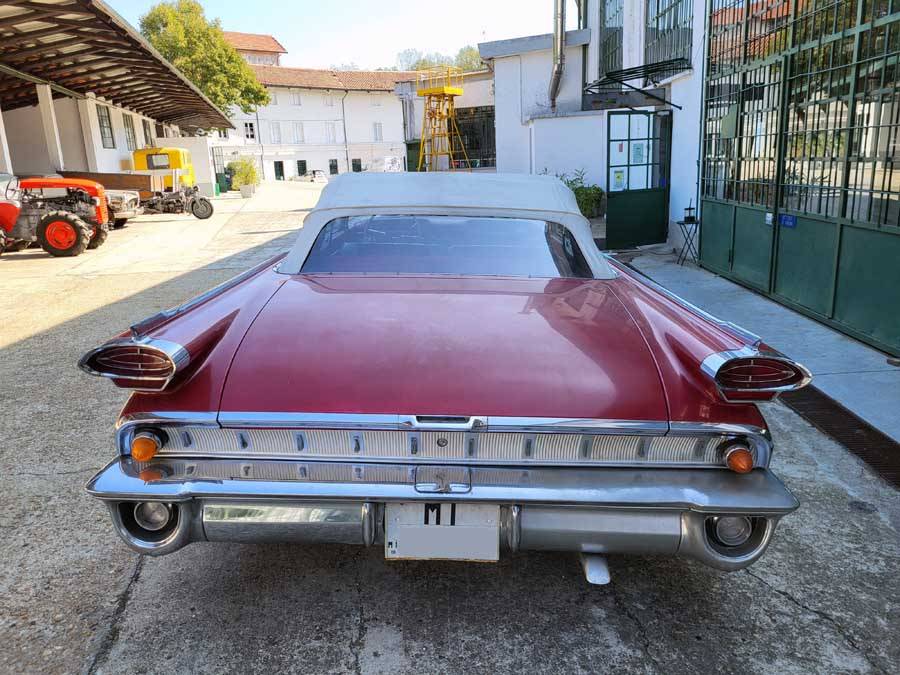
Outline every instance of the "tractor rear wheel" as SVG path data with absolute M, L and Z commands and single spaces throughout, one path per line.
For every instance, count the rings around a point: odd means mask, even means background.
M 209 199 L 205 197 L 195 197 L 190 204 L 190 211 L 197 219 L 209 219 L 213 214 L 213 206 Z
M 107 239 L 109 232 L 108 224 L 104 223 L 96 226 L 92 229 L 91 237 L 87 247 L 89 249 L 95 249 L 101 246 Z
M 64 211 L 51 211 L 43 216 L 39 221 L 36 230 L 37 240 L 43 250 L 55 257 L 66 257 L 80 255 L 87 247 L 91 238 L 91 228 L 82 220 L 70 212 Z

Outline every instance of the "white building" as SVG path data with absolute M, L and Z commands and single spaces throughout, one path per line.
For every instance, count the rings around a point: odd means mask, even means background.
M 249 114 L 234 110 L 231 119 L 235 129 L 221 132 L 215 141 L 217 161 L 225 164 L 240 156 L 252 156 L 261 162 L 265 179 L 289 179 L 312 170 L 321 170 L 331 175 L 351 171 L 402 170 L 405 153 L 402 105 L 393 92 L 397 81 L 414 77 L 414 73 L 385 71 L 337 71 L 280 67 L 277 58 L 284 49 L 270 36 L 249 36 L 243 33 L 238 41 L 231 38 L 232 33 L 225 34 L 250 63 L 258 79 L 269 90 L 271 103 Z M 270 65 L 258 65 L 267 58 Z
M 642 244 L 666 241 L 666 229 L 672 241 L 679 243 L 677 221 L 683 217 L 685 207 L 697 204 L 705 3 L 688 0 L 581 0 L 574 2 L 547 0 L 548 8 L 564 15 L 549 34 L 479 44 L 480 54 L 494 72 L 497 158 L 497 171 L 566 174 L 583 171 L 587 182 L 599 185 L 608 193 L 608 238 L 620 244 Z M 554 69 L 559 75 L 557 88 L 551 92 Z M 555 28 L 565 26 L 567 8 L 570 31 Z M 564 41 L 555 42 L 555 36 L 564 34 Z M 650 222 L 658 212 L 660 222 Z

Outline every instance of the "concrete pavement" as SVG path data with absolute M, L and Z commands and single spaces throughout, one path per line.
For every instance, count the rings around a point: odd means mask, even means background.
M 109 245 L 72 261 L 53 260 L 34 250 L 0 257 L 0 279 L 7 298 L 0 323 L 0 643 L 0 672 L 206 673 L 317 672 L 399 673 L 481 671 L 677 673 L 682 672 L 897 672 L 900 657 L 900 575 L 900 497 L 855 458 L 779 403 L 766 408 L 777 446 L 773 467 L 803 503 L 799 511 L 783 520 L 768 554 L 748 571 L 726 575 L 682 559 L 612 558 L 612 585 L 588 587 L 573 555 L 547 554 L 508 555 L 497 565 L 385 561 L 379 548 L 194 545 L 165 558 L 140 558 L 114 536 L 105 509 L 82 491 L 85 481 L 112 457 L 112 423 L 127 394 L 76 370 L 75 362 L 85 350 L 144 316 L 182 301 L 289 245 L 314 194 L 301 184 L 265 185 L 252 201 L 217 200 L 217 215 L 205 224 L 188 217 L 159 217 L 111 234 Z

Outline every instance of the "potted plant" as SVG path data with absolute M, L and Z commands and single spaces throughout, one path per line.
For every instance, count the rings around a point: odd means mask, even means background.
M 229 163 L 228 167 L 231 171 L 232 175 L 232 187 L 240 190 L 242 198 L 249 198 L 255 191 L 256 186 L 259 182 L 259 177 L 256 165 L 252 160 L 245 158 Z

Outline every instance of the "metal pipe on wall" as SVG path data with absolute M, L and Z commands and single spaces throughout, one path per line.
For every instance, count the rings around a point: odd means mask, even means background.
M 557 98 L 565 65 L 565 31 L 566 19 L 565 0 L 554 0 L 554 24 L 552 52 L 553 56 L 553 66 L 548 91 L 548 95 L 551 109 L 555 111 Z

